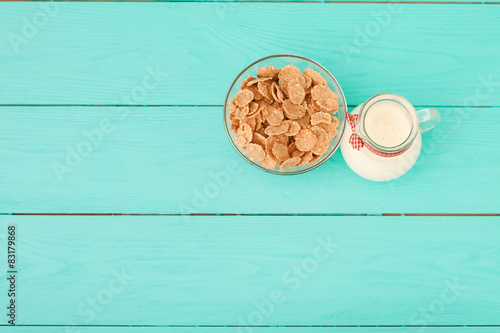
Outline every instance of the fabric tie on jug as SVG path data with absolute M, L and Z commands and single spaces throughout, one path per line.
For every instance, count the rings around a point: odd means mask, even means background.
M 344 110 L 348 124 L 351 126 L 352 133 L 349 139 L 349 143 L 350 143 L 353 149 L 359 150 L 365 146 L 369 150 L 375 154 L 382 157 L 394 157 L 402 154 L 408 150 L 411 146 L 411 145 L 399 151 L 390 153 L 381 151 L 364 142 L 356 133 L 355 128 L 359 116 L 356 114 L 351 115 L 347 110 Z

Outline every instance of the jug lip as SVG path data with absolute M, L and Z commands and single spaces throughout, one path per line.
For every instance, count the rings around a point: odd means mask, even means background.
M 357 136 L 362 139 L 364 143 L 381 152 L 386 153 L 394 153 L 403 151 L 409 148 L 417 136 L 419 129 L 419 123 L 417 113 L 413 105 L 405 98 L 397 94 L 388 92 L 384 92 L 375 95 L 371 97 L 362 104 L 359 113 L 355 128 Z M 389 100 L 398 103 L 406 109 L 411 120 L 411 130 L 407 138 L 399 145 L 391 147 L 387 147 L 379 144 L 372 140 L 367 133 L 364 125 L 364 120 L 370 108 L 375 104 L 385 100 Z

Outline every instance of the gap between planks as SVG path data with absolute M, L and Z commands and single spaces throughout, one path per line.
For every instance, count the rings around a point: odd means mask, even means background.
M 118 104 L 116 105 L 94 104 L 45 104 L 41 105 L 33 104 L 0 104 L 0 107 L 182 107 L 223 107 L 223 105 L 176 105 L 172 104 L 168 105 L 167 104 L 163 105 L 159 104 L 149 105 Z M 477 108 L 481 109 L 486 108 L 496 108 L 500 107 L 500 106 L 477 106 L 443 105 L 412 105 L 415 107 L 423 107 L 446 108 Z M 347 105 L 348 108 L 353 108 L 357 107 L 357 105 Z M 0 0 L 1 2 L 6 0 Z

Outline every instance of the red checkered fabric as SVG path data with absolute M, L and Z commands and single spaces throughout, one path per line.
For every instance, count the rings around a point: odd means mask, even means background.
M 358 114 L 351 115 L 346 109 L 345 112 L 347 121 L 351 128 L 352 133 L 349 139 L 349 142 L 354 149 L 359 150 L 365 146 L 369 150 L 373 153 L 379 156 L 384 157 L 394 157 L 402 154 L 408 150 L 411 146 L 411 145 L 404 149 L 399 151 L 387 153 L 379 150 L 366 143 L 360 138 L 357 135 L 355 131 L 355 126 L 357 122 L 358 118 Z
M 358 137 L 355 131 L 355 126 L 358 118 L 357 114 L 352 115 L 346 111 L 345 112 L 347 121 L 351 128 L 352 132 L 352 133 L 349 139 L 349 143 L 352 145 L 353 149 L 355 149 L 360 150 L 364 145 L 364 144 L 363 140 Z
M 402 150 L 395 152 L 393 152 L 389 153 L 380 151 L 373 147 L 368 144 L 364 145 L 372 152 L 377 155 L 383 157 L 394 157 L 402 154 L 407 151 L 410 147 L 411 145 L 408 147 Z

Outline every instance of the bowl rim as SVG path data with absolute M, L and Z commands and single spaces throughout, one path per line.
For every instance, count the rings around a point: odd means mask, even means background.
M 234 86 L 243 73 L 256 64 L 265 60 L 273 58 L 287 57 L 295 58 L 312 63 L 320 68 L 328 74 L 333 80 L 339 91 L 341 96 L 339 96 L 343 103 L 343 112 L 348 112 L 347 103 L 342 88 L 334 76 L 324 66 L 313 60 L 302 56 L 290 54 L 277 54 L 264 57 L 254 61 L 247 66 L 237 74 L 235 78 L 230 85 L 225 98 L 223 108 L 223 121 L 226 134 L 231 144 L 238 154 L 242 157 L 249 163 L 260 170 L 273 174 L 280 175 L 295 175 L 304 173 L 312 170 L 320 166 L 330 159 L 339 148 L 345 132 L 345 128 L 347 120 L 344 115 L 342 131 L 338 131 L 339 139 L 336 145 L 329 155 L 320 162 L 312 165 L 304 169 L 290 172 L 282 172 L 274 169 L 272 170 L 259 165 L 252 161 L 240 151 L 233 139 L 231 137 L 230 128 L 228 128 L 228 124 L 226 118 L 229 95 Z

